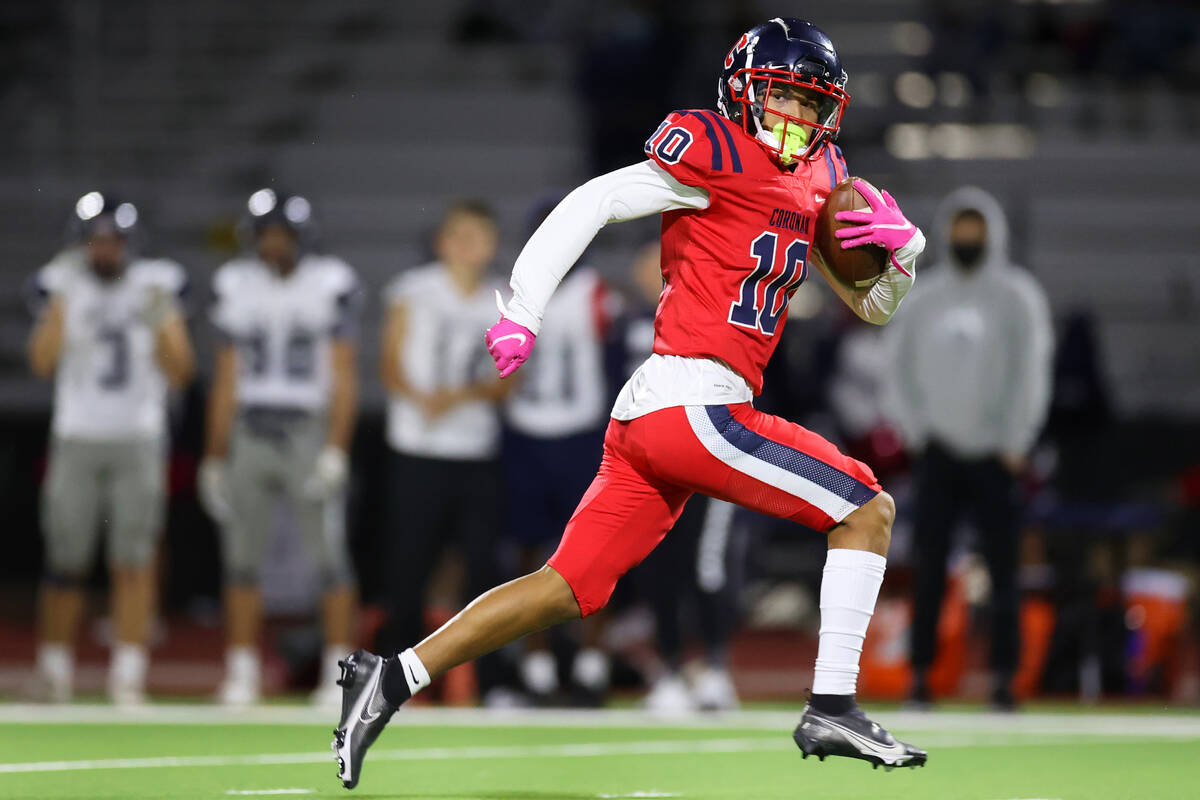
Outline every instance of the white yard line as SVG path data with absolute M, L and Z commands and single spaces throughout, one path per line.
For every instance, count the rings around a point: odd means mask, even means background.
M 686 754 L 695 755 L 780 751 L 792 751 L 795 747 L 789 737 L 775 737 L 672 740 L 519 746 L 479 746 L 380 750 L 371 752 L 370 761 L 428 761 L 485 759 L 560 758 Z M 300 752 L 233 755 L 196 756 L 174 756 L 10 763 L 0 763 L 0 774 L 177 767 L 207 767 L 281 765 L 332 762 L 329 752 Z M 1001 736 L 957 733 L 940 738 L 923 738 L 920 743 L 931 749 L 977 746 L 1037 746 L 1105 743 L 1105 739 L 1092 736 Z
M 371 751 L 370 761 L 385 761 L 581 757 L 686 753 L 732 753 L 768 749 L 779 749 L 792 743 L 768 739 L 715 739 L 701 740 L 654 741 L 522 746 L 482 746 Z M 35 762 L 0 764 L 0 773 L 42 772 L 163 767 L 200 767 L 318 763 L 332 762 L 333 756 L 327 752 L 306 752 L 215 756 L 176 756 L 141 758 Z
M 391 726 L 659 728 L 687 728 L 791 731 L 800 711 L 746 711 L 712 714 L 658 715 L 632 709 L 575 710 L 535 709 L 499 709 L 404 708 L 393 719 Z M 1089 735 L 1135 737 L 1200 738 L 1200 715 L 1170 715 L 1105 713 L 1063 713 L 917 712 L 897 711 L 872 714 L 889 729 L 906 732 L 961 731 L 965 733 Z M 157 704 L 135 709 L 119 709 L 109 705 L 58 705 L 0 704 L 0 723 L 103 724 L 270 725 L 333 725 L 330 713 L 303 706 L 267 705 L 237 711 L 210 704 Z
M 313 794 L 317 790 L 306 788 L 282 788 L 278 789 L 256 790 L 227 790 L 225 795 L 242 796 L 284 795 L 290 795 Z

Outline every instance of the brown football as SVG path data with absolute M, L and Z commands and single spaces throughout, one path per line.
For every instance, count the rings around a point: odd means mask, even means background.
M 866 245 L 845 249 L 841 247 L 842 241 L 835 236 L 835 230 L 855 224 L 836 220 L 834 215 L 840 211 L 855 210 L 870 211 L 868 201 L 853 187 L 853 181 L 862 179 L 849 176 L 833 188 L 817 215 L 815 230 L 815 242 L 819 255 L 831 274 L 847 287 L 851 288 L 867 286 L 887 268 L 888 254 L 884 248 L 874 245 Z

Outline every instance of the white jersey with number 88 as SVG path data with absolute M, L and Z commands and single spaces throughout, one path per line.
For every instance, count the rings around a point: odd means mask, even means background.
M 361 298 L 360 285 L 353 269 L 338 258 L 311 254 L 302 256 L 293 271 L 284 277 L 257 258 L 239 258 L 220 267 L 212 280 L 217 301 L 212 310 L 213 324 L 237 347 L 238 363 L 236 394 L 239 407 L 254 406 L 322 412 L 328 404 L 331 390 L 330 345 L 335 338 L 356 337 Z

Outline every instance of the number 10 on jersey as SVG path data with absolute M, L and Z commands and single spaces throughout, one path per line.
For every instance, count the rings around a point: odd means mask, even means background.
M 781 262 L 777 257 L 779 238 L 777 234 L 766 230 L 752 241 L 751 254 L 756 261 L 754 268 L 741 283 L 739 297 L 731 303 L 729 318 L 731 324 L 757 330 L 769 336 L 773 335 L 793 292 L 807 278 L 808 270 L 806 259 L 811 243 L 796 238 L 785 248 Z

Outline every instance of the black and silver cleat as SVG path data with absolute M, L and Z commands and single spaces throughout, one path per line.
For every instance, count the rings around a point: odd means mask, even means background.
M 382 691 L 383 659 L 361 648 L 338 663 L 343 672 L 337 683 L 343 687 L 343 694 L 341 718 L 331 743 L 339 767 L 338 776 L 346 789 L 353 789 L 359 781 L 363 759 L 366 751 L 376 739 L 397 709 L 385 699 Z
M 872 721 L 858 707 L 839 715 L 826 714 L 807 706 L 793 736 L 804 757 L 815 755 L 822 761 L 828 756 L 843 756 L 867 761 L 877 768 L 882 765 L 888 771 L 896 767 L 911 767 L 924 766 L 927 760 L 926 751 L 897 740 L 886 730 Z

